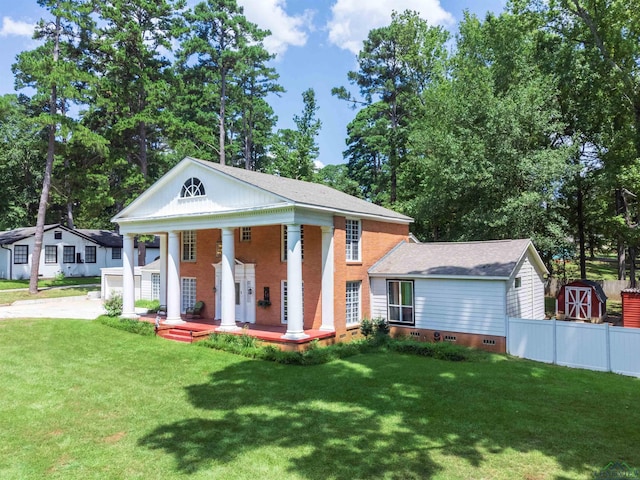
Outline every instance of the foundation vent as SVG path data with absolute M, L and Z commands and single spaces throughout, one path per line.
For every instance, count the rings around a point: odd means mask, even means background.
M 444 338 L 445 341 L 454 342 L 456 342 L 457 338 L 456 336 L 450 335 L 445 335 Z
M 415 333 L 413 330 L 411 333 L 410 331 L 410 336 L 416 337 L 420 337 L 420 332 L 415 331 Z
M 483 339 L 483 344 L 486 345 L 496 345 L 496 341 L 491 339 Z

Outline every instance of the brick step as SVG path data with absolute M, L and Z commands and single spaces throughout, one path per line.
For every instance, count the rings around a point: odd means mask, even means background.
M 208 332 L 204 332 L 192 331 L 178 327 L 159 331 L 158 335 L 166 339 L 176 341 L 188 343 L 195 341 L 202 340 L 207 338 L 209 334 Z

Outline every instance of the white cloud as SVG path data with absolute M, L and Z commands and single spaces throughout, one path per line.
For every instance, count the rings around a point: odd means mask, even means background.
M 312 10 L 307 10 L 301 15 L 293 16 L 286 14 L 286 0 L 238 0 L 238 4 L 244 8 L 244 14 L 247 19 L 261 28 L 270 30 L 272 35 L 266 38 L 264 42 L 265 48 L 272 54 L 283 55 L 289 46 L 305 46 L 308 36 L 307 32 L 311 29 L 311 21 L 313 14 Z
M 390 24 L 392 11 L 402 12 L 406 10 L 417 11 L 421 17 L 427 20 L 430 25 L 448 25 L 454 22 L 453 16 L 441 7 L 439 0 L 368 0 L 364 2 L 360 0 L 337 0 L 332 7 L 332 15 L 327 25 L 330 42 L 341 48 L 356 54 L 361 50 L 363 41 L 367 36 L 370 30 Z
M 0 37 L 13 36 L 21 36 L 32 37 L 34 32 L 35 25 L 20 21 L 15 21 L 10 17 L 2 17 L 2 25 L 0 28 Z

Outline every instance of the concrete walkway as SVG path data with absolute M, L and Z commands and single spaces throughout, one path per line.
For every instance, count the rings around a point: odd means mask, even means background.
M 0 306 L 0 319 L 13 318 L 62 318 L 85 319 L 94 319 L 105 313 L 102 300 L 99 298 L 93 298 L 86 296 L 65 297 L 46 299 L 17 301 L 8 306 Z

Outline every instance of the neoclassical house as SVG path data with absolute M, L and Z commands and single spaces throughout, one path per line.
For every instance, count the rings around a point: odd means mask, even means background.
M 246 323 L 272 327 L 283 326 L 283 340 L 300 340 L 306 338 L 308 329 L 335 332 L 336 339 L 347 339 L 350 331 L 356 332 L 361 320 L 371 314 L 370 288 L 368 270 L 389 251 L 402 242 L 408 241 L 411 218 L 321 185 L 231 167 L 187 157 L 113 218 L 123 235 L 123 316 L 134 316 L 134 236 L 153 234 L 160 236 L 159 299 L 167 308 L 166 323 L 181 324 L 183 313 L 197 301 L 205 302 L 203 317 L 220 320 L 218 331 L 234 331 Z

